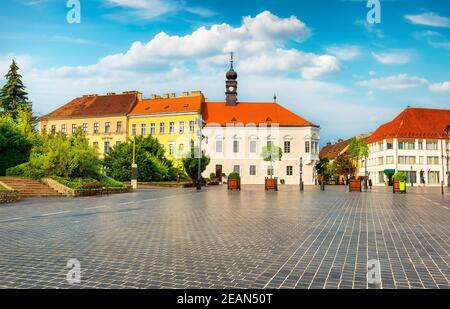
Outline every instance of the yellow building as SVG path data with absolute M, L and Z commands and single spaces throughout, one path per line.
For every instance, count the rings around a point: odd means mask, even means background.
M 106 95 L 86 95 L 75 99 L 45 116 L 41 117 L 40 122 L 40 131 L 52 134 L 59 132 L 70 134 L 74 132 L 79 126 L 85 132 L 90 144 L 98 148 L 101 156 L 113 146 L 125 141 L 127 137 L 128 121 L 127 116 L 137 103 L 142 101 L 142 94 L 136 91 L 129 91 L 121 94 L 109 93 Z
M 184 92 L 180 98 L 173 94 L 166 94 L 162 97 L 154 95 L 151 99 L 145 99 L 136 104 L 128 116 L 128 131 L 130 136 L 142 135 L 143 136 L 151 135 L 157 138 L 160 143 L 165 147 L 167 158 L 177 160 L 190 150 L 191 141 L 197 144 L 198 138 L 197 134 L 198 128 L 196 121 L 201 114 L 201 108 L 202 104 L 205 100 L 203 94 L 199 91 L 194 91 L 190 93 Z

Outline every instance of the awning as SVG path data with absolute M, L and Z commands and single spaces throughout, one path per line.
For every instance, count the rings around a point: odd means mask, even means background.
M 395 174 L 395 169 L 385 169 L 384 172 L 386 174 Z

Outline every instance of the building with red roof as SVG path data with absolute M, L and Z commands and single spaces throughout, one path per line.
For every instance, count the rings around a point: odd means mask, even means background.
M 393 173 L 400 171 L 407 175 L 408 183 L 432 186 L 448 185 L 449 178 L 450 126 L 450 109 L 413 108 L 408 107 L 391 121 L 382 125 L 366 139 L 371 153 L 367 159 L 369 175 L 374 184 L 383 185 L 391 183 Z
M 242 184 L 264 184 L 265 178 L 271 175 L 278 178 L 280 182 L 288 184 L 300 184 L 300 173 L 305 184 L 315 184 L 316 178 L 314 167 L 319 158 L 320 127 L 287 109 L 278 103 L 275 96 L 273 102 L 240 102 L 237 97 L 238 93 L 237 73 L 234 71 L 232 58 L 230 70 L 226 74 L 226 83 L 225 102 L 203 102 L 202 107 L 202 117 L 205 125 L 203 132 L 206 139 L 206 151 L 211 158 L 211 161 L 203 176 L 207 176 L 211 173 L 228 175 L 232 172 L 239 172 Z M 281 148 L 282 154 L 281 160 L 276 160 L 272 165 L 261 158 L 263 147 L 270 144 Z

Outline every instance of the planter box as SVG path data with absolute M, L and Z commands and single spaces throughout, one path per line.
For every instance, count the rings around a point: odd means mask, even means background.
M 358 192 L 362 192 L 361 180 L 350 180 L 349 185 L 349 192 L 353 192 L 357 191 Z
M 12 203 L 16 202 L 20 200 L 20 195 L 19 191 L 13 190 L 4 190 L 0 191 L 0 204 L 5 204 Z
M 241 188 L 241 178 L 239 177 L 240 178 L 236 178 L 230 179 L 229 177 L 227 184 L 228 190 L 234 190 L 232 189 L 239 190 L 240 192 Z
M 265 189 L 266 191 L 273 190 L 278 191 L 278 178 L 265 178 Z
M 393 193 L 406 193 L 406 182 L 394 181 L 393 186 Z

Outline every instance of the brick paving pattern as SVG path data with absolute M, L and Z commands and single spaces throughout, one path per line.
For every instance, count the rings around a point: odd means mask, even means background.
M 310 186 L 301 194 L 296 187 L 283 186 L 279 192 L 265 192 L 262 186 L 247 186 L 240 192 L 229 192 L 223 187 L 208 188 L 199 193 L 191 189 L 148 189 L 126 194 L 103 197 L 96 197 L 25 200 L 7 207 L 0 207 L 0 287 L 5 288 L 271 288 L 365 288 L 380 287 L 367 283 L 368 260 L 379 260 L 381 269 L 381 288 L 450 288 L 450 193 L 441 196 L 438 189 L 413 188 L 407 195 L 394 194 L 387 188 L 376 188 L 367 193 L 347 193 L 343 187 L 328 187 L 324 193 Z M 81 283 L 72 285 L 66 281 L 67 261 L 74 258 L 81 262 Z

